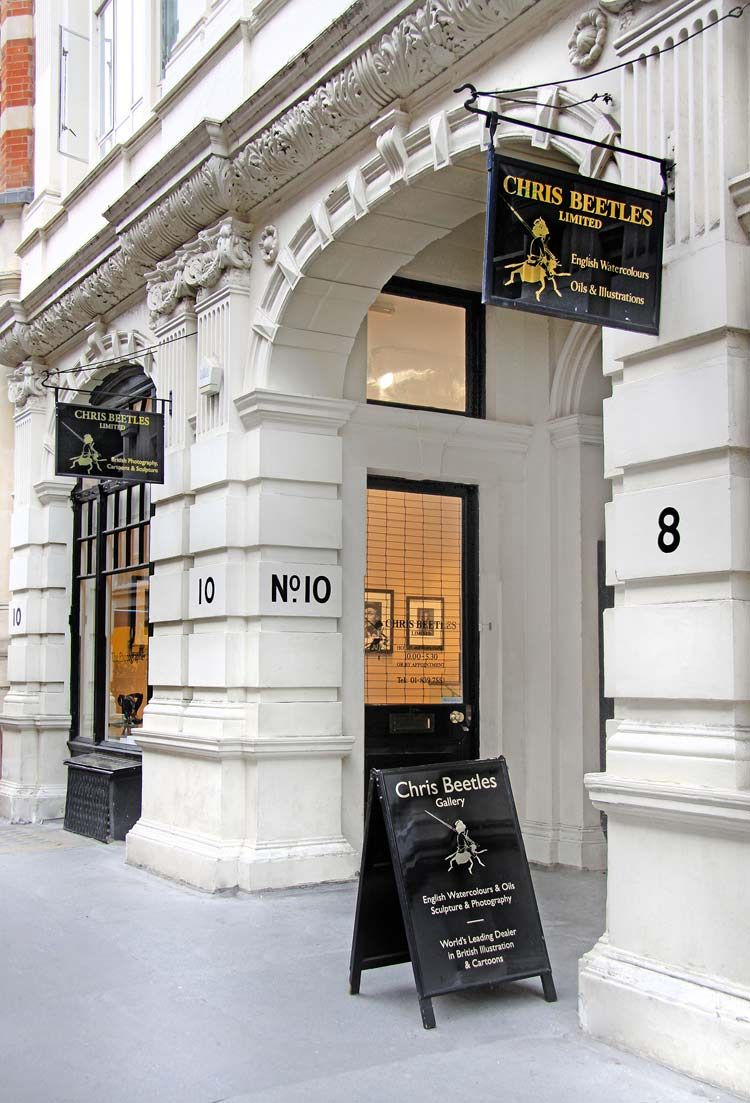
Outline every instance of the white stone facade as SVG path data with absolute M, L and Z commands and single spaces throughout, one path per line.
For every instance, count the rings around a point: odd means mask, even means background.
M 0 787 L 0 814 L 31 821 L 62 814 L 70 720 L 71 483 L 53 476 L 53 398 L 41 384 L 47 371 L 65 370 L 69 398 L 110 374 L 114 357 L 139 358 L 174 408 L 167 422 L 167 478 L 152 496 L 149 680 L 154 691 L 136 738 L 143 754 L 143 814 L 127 841 L 127 861 L 206 889 L 279 887 L 354 876 L 362 835 L 364 747 L 362 629 L 367 474 L 471 484 L 479 487 L 480 753 L 507 757 L 530 859 L 608 871 L 608 931 L 580 964 L 581 1023 L 591 1033 L 750 1096 L 750 955 L 746 946 L 750 833 L 748 563 L 748 210 L 747 58 L 750 14 L 715 23 L 732 8 L 727 1 L 602 0 L 599 5 L 543 0 L 375 0 L 351 5 L 341 0 L 207 0 L 194 4 L 161 73 L 158 4 L 144 5 L 145 67 L 104 134 L 97 123 L 99 26 L 89 3 L 38 1 L 35 18 L 38 89 L 59 89 L 59 25 L 90 40 L 88 80 L 75 87 L 69 110 L 89 126 L 72 157 L 38 110 L 36 186 L 20 232 L 20 297 L 0 307 L 0 360 L 8 366 L 15 427 L 10 579 L 11 631 Z M 667 220 L 661 333 L 656 339 L 487 308 L 486 419 L 366 404 L 364 334 L 367 310 L 392 275 L 480 289 L 486 134 L 452 89 L 467 80 L 486 90 L 573 77 L 628 61 L 612 75 L 504 101 L 496 145 L 516 155 L 650 190 L 660 189 L 659 169 L 616 153 L 617 144 L 677 160 Z M 336 574 L 342 604 L 325 615 L 279 615 L 262 605 L 260 579 L 273 563 Z M 608 728 L 606 772 L 600 772 L 597 545 L 606 535 L 608 576 L 616 606 L 606 614 L 605 676 L 616 713 Z M 658 515 L 666 505 L 680 511 L 681 546 L 667 557 L 657 549 Z M 218 394 L 199 394 L 196 373 L 208 357 L 221 368 Z M 612 146 L 594 147 L 523 128 L 535 120 Z M 612 105 L 577 102 L 608 89 Z M 208 577 L 213 587 L 210 607 L 199 599 Z

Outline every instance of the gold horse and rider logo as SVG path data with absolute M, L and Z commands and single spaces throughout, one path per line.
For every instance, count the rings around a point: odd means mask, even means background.
M 101 455 L 95 447 L 93 438 L 90 433 L 83 436 L 83 447 L 80 454 L 70 459 L 70 467 L 79 467 L 91 471 L 95 469 L 101 471 Z
M 532 238 L 527 255 L 523 261 L 505 265 L 505 269 L 511 269 L 509 277 L 505 282 L 504 286 L 512 285 L 519 276 L 522 283 L 539 285 L 535 298 L 539 302 L 549 280 L 558 297 L 563 297 L 557 285 L 557 277 L 569 276 L 573 273 L 559 271 L 560 262 L 548 245 L 550 232 L 544 219 L 538 217 L 530 229 Z M 509 203 L 508 206 L 528 230 L 528 225 Z

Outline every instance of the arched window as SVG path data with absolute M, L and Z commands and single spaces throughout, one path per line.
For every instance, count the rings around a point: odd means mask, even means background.
M 133 732 L 142 722 L 143 709 L 150 698 L 148 672 L 150 563 L 149 559 L 150 485 L 132 484 L 116 480 L 93 480 L 80 478 L 72 494 L 74 513 L 73 570 L 71 617 L 71 750 L 94 744 L 128 744 L 133 753 Z M 88 396 L 91 406 L 145 411 L 154 408 L 155 386 L 139 364 L 129 364 L 105 380 Z

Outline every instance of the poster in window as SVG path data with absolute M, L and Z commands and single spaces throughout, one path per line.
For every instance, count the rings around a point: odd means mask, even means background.
M 411 596 L 406 599 L 407 640 L 406 649 L 443 650 L 445 641 L 444 602 L 443 597 Z
M 366 653 L 389 654 L 393 652 L 393 614 L 394 590 L 384 590 L 366 589 L 364 604 L 364 649 Z

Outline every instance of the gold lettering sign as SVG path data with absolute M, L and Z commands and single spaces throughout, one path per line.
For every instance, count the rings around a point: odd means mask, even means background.
M 664 205 L 664 197 L 513 160 L 496 153 L 492 158 L 485 257 L 484 302 L 647 333 L 658 333 Z

